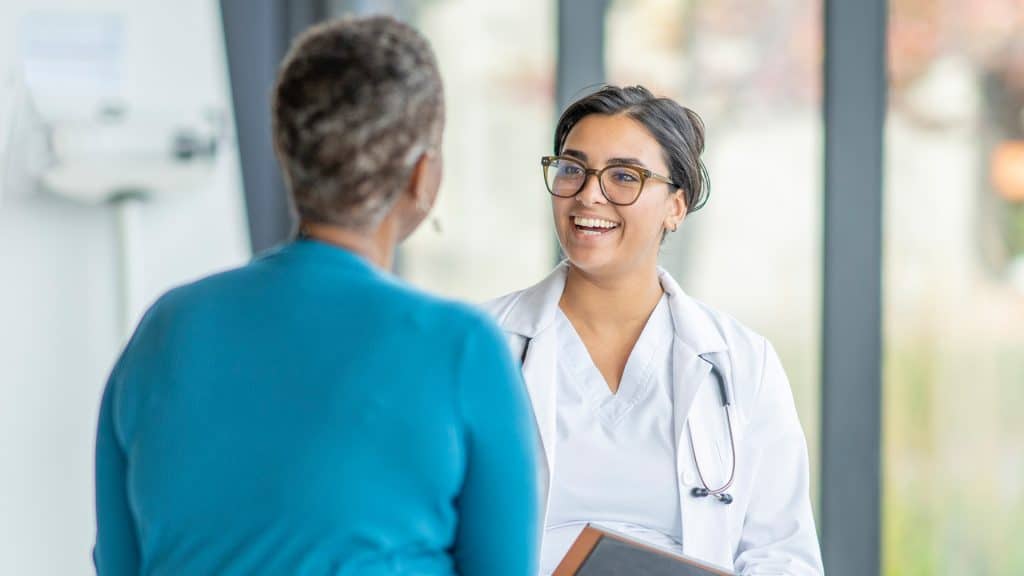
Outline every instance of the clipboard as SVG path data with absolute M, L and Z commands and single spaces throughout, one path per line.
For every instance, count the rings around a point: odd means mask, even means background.
M 618 576 L 622 575 L 639 576 L 736 576 L 733 573 L 694 558 L 659 548 L 611 530 L 588 524 L 580 534 L 555 570 L 552 576 Z

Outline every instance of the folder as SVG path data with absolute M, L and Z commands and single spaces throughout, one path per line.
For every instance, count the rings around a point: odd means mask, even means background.
M 609 529 L 588 524 L 577 538 L 554 572 L 553 576 L 734 576 L 734 573 L 687 556 L 662 549 Z

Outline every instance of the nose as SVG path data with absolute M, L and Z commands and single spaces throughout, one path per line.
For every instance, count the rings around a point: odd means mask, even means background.
M 601 189 L 598 174 L 594 173 L 588 173 L 582 189 L 576 196 L 578 202 L 585 206 L 590 206 L 606 202 Z

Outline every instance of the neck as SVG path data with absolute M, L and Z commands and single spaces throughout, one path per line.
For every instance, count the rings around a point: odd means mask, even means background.
M 398 243 L 398 234 L 390 219 L 386 219 L 376 229 L 365 231 L 351 229 L 329 224 L 304 222 L 299 226 L 306 236 L 347 250 L 363 257 L 374 265 L 385 270 L 391 270 L 393 263 L 393 255 Z
M 594 328 L 623 326 L 638 323 L 645 323 L 660 299 L 663 293 L 658 277 L 656 264 L 642 267 L 630 272 L 611 276 L 599 276 L 591 275 L 570 264 L 563 293 L 559 305 L 570 317 Z

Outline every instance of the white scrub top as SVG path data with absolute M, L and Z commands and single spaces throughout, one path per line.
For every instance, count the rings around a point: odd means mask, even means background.
M 557 452 L 559 456 L 554 468 L 541 557 L 541 574 L 551 574 L 586 523 L 600 524 L 659 546 L 681 553 L 682 527 L 678 503 L 671 375 L 674 328 L 667 297 L 663 295 L 647 322 L 627 361 L 617 394 L 613 394 L 568 318 L 559 309 L 556 322 L 558 346 L 557 397 Z

